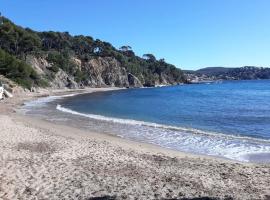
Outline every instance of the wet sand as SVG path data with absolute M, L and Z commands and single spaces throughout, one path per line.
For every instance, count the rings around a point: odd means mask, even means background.
M 216 158 L 188 154 L 161 148 L 153 145 L 130 141 L 110 135 L 96 133 L 64 125 L 59 125 L 39 119 L 24 116 L 18 113 L 14 112 L 14 108 L 25 100 L 50 94 L 54 94 L 61 91 L 24 95 L 0 103 L 0 157 L 0 199 L 88 199 L 107 196 L 107 199 L 179 199 L 201 197 L 207 197 L 215 199 L 270 199 L 270 164 L 243 163 Z M 86 92 L 96 91 L 94 88 Z

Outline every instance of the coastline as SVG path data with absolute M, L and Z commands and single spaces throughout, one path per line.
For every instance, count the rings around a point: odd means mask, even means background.
M 225 158 L 215 156 L 192 154 L 194 153 L 183 152 L 167 148 L 162 147 L 158 145 L 143 142 L 135 141 L 117 136 L 116 134 L 96 133 L 97 132 L 83 130 L 79 128 L 73 127 L 66 125 L 56 124 L 52 122 L 41 119 L 38 119 L 32 116 L 27 116 L 23 114 L 17 112 L 17 109 L 25 103 L 39 99 L 45 97 L 58 96 L 61 98 L 63 98 L 75 95 L 87 94 L 99 92 L 104 92 L 109 91 L 127 89 L 125 88 L 88 88 L 84 89 L 66 89 L 52 90 L 48 91 L 46 90 L 39 93 L 30 93 L 25 97 L 19 96 L 16 101 L 14 97 L 9 99 L 5 102 L 11 104 L 5 108 L 9 111 L 3 111 L 3 105 L 0 104 L 0 108 L 1 114 L 7 115 L 13 119 L 13 120 L 21 122 L 27 124 L 32 127 L 41 128 L 52 127 L 56 128 L 59 127 L 71 129 L 76 130 L 80 130 L 80 137 L 89 137 L 89 131 L 91 134 L 91 138 L 94 134 L 95 139 L 109 140 L 112 141 L 117 142 L 121 140 L 122 145 L 130 148 L 129 143 L 134 145 L 138 147 L 144 147 L 149 148 L 156 153 L 162 153 L 168 154 L 175 157 L 183 157 L 188 156 L 198 158 L 198 157 L 221 160 L 221 161 L 236 162 L 242 163 L 241 161 L 237 161 Z M 68 131 L 63 134 L 64 137 L 67 134 L 72 137 L 76 137 L 76 135 Z
M 154 145 L 131 141 L 116 136 L 91 132 L 68 126 L 56 124 L 39 119 L 23 116 L 13 111 L 15 107 L 21 105 L 24 101 L 48 95 L 61 95 L 75 93 L 103 91 L 119 88 L 91 88 L 86 90 L 62 90 L 37 93 L 27 96 L 10 99 L 0 103 L 1 121 L 6 123 L 1 123 L 1 149 L 3 159 L 0 163 L 0 198 L 7 199 L 15 199 L 19 198 L 26 199 L 36 196 L 40 198 L 59 199 L 84 199 L 92 197 L 114 196 L 118 199 L 158 199 L 162 199 L 206 196 L 223 199 L 229 197 L 236 199 L 266 199 L 269 194 L 270 166 L 266 164 L 243 163 L 214 157 L 190 154 L 167 149 Z
M 72 95 L 72 94 L 57 96 L 51 96 L 32 101 L 26 102 L 19 111 L 25 111 L 27 115 L 39 118 L 59 124 L 71 126 L 92 132 L 113 135 L 130 140 L 157 145 L 160 147 L 197 155 L 207 155 L 213 157 L 235 160 L 241 162 L 259 162 L 270 163 L 270 145 L 269 140 L 258 137 L 249 137 L 244 135 L 226 134 L 224 133 L 182 126 L 164 124 L 159 122 L 144 120 L 134 117 L 119 117 L 115 116 L 110 113 L 106 114 L 101 112 L 95 112 L 95 106 L 99 106 L 104 99 L 105 101 L 118 94 L 118 92 L 97 92 L 97 94 L 84 94 Z M 91 99 L 97 96 L 103 96 L 105 97 L 85 107 L 81 107 L 81 111 L 70 107 L 73 101 L 78 102 L 77 106 L 83 105 L 83 99 Z M 135 91 L 121 91 L 127 95 Z M 117 108 L 121 110 L 125 105 L 117 104 L 121 106 Z M 139 89 L 140 92 L 147 92 L 147 91 Z M 111 104 L 117 107 L 114 103 L 116 99 Z M 142 109 L 140 112 L 144 112 Z

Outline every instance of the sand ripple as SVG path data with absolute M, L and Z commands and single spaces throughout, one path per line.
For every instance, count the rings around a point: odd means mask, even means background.
M 39 124 L 23 123 L 8 116 L 0 115 L 0 188 L 0 199 L 88 199 L 105 196 L 109 199 L 176 199 L 205 196 L 214 198 L 229 199 L 267 199 L 270 194 L 270 165 L 244 164 L 202 157 L 183 156 L 175 157 L 170 156 L 163 152 L 158 153 L 145 150 L 129 143 L 124 144 L 110 141 L 110 137 L 99 138 L 95 135 L 71 137 L 77 134 L 74 128 L 65 128 L 56 125 L 39 128 Z

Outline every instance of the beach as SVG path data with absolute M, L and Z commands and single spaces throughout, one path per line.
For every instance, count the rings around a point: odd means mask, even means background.
M 128 140 L 108 134 L 101 134 L 65 125 L 61 125 L 17 113 L 14 109 L 19 106 L 25 101 L 43 96 L 58 94 L 64 94 L 112 90 L 108 88 L 91 89 L 86 90 L 72 91 L 67 90 L 50 92 L 30 93 L 0 102 L 0 149 L 1 153 L 0 170 L 0 199 L 95 199 L 95 197 L 105 197 L 102 199 L 187 199 L 207 197 L 211 199 L 270 199 L 270 164 L 244 163 L 207 156 L 194 155 L 171 150 L 148 144 Z

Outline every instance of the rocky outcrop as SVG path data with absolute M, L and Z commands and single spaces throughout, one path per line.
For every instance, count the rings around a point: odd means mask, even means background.
M 159 85 L 174 85 L 175 83 L 175 81 L 171 78 L 173 77 L 166 75 L 168 74 L 163 74 L 160 76 L 160 80 Z
M 129 87 L 136 87 L 134 88 L 142 87 L 143 86 L 139 79 L 135 76 L 130 73 L 129 72 L 128 77 Z
M 51 80 L 49 82 L 49 87 L 56 89 L 59 88 L 73 88 L 94 87 L 121 87 L 136 88 L 146 86 L 150 86 L 171 85 L 175 84 L 175 80 L 171 76 L 164 73 L 159 76 L 156 73 L 155 82 L 148 83 L 145 79 L 143 75 L 141 75 L 138 77 L 133 74 L 127 72 L 125 68 L 121 64 L 119 61 L 112 57 L 93 57 L 87 61 L 83 61 L 76 57 L 72 57 L 70 61 L 74 64 L 74 68 L 84 74 L 84 79 L 79 81 L 74 76 L 69 74 L 65 71 L 60 68 L 57 72 L 52 75 L 52 71 L 53 63 L 49 63 L 45 58 L 39 58 L 32 56 L 27 56 L 26 61 L 29 65 L 31 65 L 40 76 L 47 77 L 51 77 Z
M 77 69 L 86 75 L 86 79 L 76 83 L 74 76 L 70 75 L 61 69 L 53 75 L 52 79 L 49 83 L 50 87 L 55 89 L 60 88 L 82 88 L 86 86 L 95 87 L 142 87 L 143 85 L 139 79 L 134 75 L 127 73 L 126 69 L 114 58 L 110 57 L 101 57 L 93 58 L 85 62 L 73 56 L 71 59 L 75 65 Z M 49 63 L 45 58 L 37 58 L 33 56 L 27 56 L 26 60 L 27 64 L 31 65 L 36 72 L 41 76 L 50 76 L 53 63 Z
M 7 18 L 2 17 L 2 24 L 0 27 L 0 57 L 6 67 L 0 70 L 1 74 L 17 83 L 28 90 L 50 86 L 56 88 L 68 87 L 72 88 L 88 86 L 97 87 L 113 86 L 118 87 L 134 87 L 179 84 L 180 83 L 185 83 L 186 79 L 181 69 L 173 65 L 168 63 L 163 59 L 158 59 L 153 55 L 148 53 L 141 57 L 135 54 L 130 46 L 123 46 L 118 49 L 108 42 L 95 39 L 90 36 L 85 36 L 81 35 L 73 36 L 66 32 L 56 32 L 52 31 L 46 32 L 41 32 L 28 29 L 17 25 Z
M 74 81 L 74 77 L 70 76 L 65 72 L 61 69 L 59 69 L 59 70 L 55 75 L 54 81 L 50 82 L 50 87 L 57 89 L 58 88 L 69 88 L 74 89 L 79 88 L 79 84 L 78 83 Z
M 81 68 L 86 72 L 88 76 L 88 80 L 86 84 L 86 85 L 91 86 L 102 87 L 106 86 L 121 87 L 128 87 L 129 85 L 127 74 L 125 68 L 121 67 L 120 63 L 115 59 L 110 57 L 100 57 L 89 60 L 88 62 L 82 63 L 82 64 Z
M 0 75 L 0 85 L 4 86 L 4 90 L 5 89 L 10 92 L 15 93 L 20 93 L 25 92 L 28 90 L 26 89 L 25 89 L 20 86 L 11 80 L 6 78 L 2 75 Z
M 34 70 L 40 75 L 44 75 L 46 69 L 51 67 L 51 64 L 48 63 L 46 59 L 42 58 L 36 58 L 35 56 L 31 55 L 27 55 L 26 58 L 26 63 L 33 67 Z

